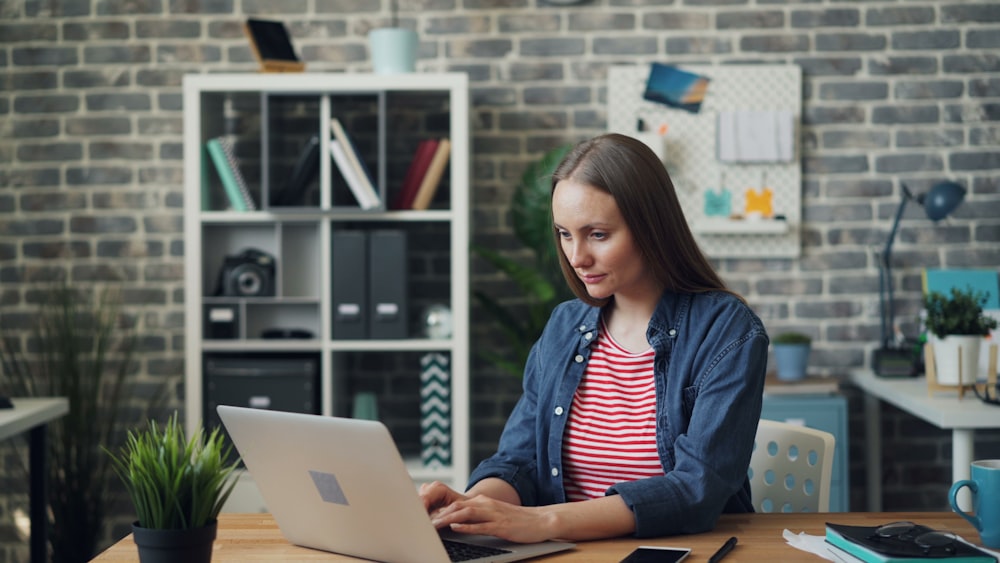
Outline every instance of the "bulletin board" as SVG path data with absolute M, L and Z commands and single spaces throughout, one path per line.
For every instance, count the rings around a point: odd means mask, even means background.
M 703 251 L 710 257 L 798 257 L 800 253 L 801 199 L 801 68 L 795 65 L 676 65 L 680 69 L 709 78 L 709 85 L 699 111 L 695 113 L 643 99 L 650 65 L 610 67 L 608 78 L 608 130 L 640 138 L 660 154 L 670 174 L 686 217 Z M 791 159 L 766 162 L 736 162 L 719 160 L 719 131 L 720 115 L 726 118 L 734 114 L 791 113 Z M 773 216 L 760 218 L 757 213 L 743 214 L 767 187 Z M 705 204 L 714 197 L 727 194 L 730 215 L 722 216 Z

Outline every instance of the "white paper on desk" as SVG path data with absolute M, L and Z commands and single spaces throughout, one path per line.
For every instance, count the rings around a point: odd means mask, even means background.
M 806 552 L 812 553 L 826 560 L 841 563 L 863 563 L 863 561 L 854 556 L 836 548 L 827 543 L 824 536 L 814 536 L 802 532 L 796 535 L 787 529 L 784 529 L 782 534 L 787 543 L 793 547 Z

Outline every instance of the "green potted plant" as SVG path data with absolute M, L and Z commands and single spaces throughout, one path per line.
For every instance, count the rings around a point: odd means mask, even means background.
M 213 543 L 217 529 L 217 516 L 236 483 L 236 473 L 240 459 L 227 463 L 233 447 L 225 442 L 224 435 L 217 426 L 206 438 L 201 427 L 188 440 L 175 412 L 162 428 L 152 419 L 144 430 L 128 432 L 125 445 L 116 452 L 105 450 L 111 457 L 114 469 L 124 485 L 137 513 L 137 519 L 133 524 L 133 537 L 142 563 L 163 563 L 181 561 L 192 563 L 206 563 L 211 560 Z
M 790 331 L 780 333 L 773 338 L 772 343 L 774 354 L 776 373 L 779 380 L 788 381 L 800 380 L 805 378 L 811 349 L 811 336 L 800 332 Z
M 2 336 L 0 340 L 0 394 L 16 397 L 66 397 L 69 407 L 68 414 L 48 424 L 47 457 L 48 481 L 47 510 L 52 561 L 58 563 L 89 561 L 97 553 L 99 540 L 105 535 L 106 518 L 113 503 L 110 487 L 113 475 L 109 460 L 102 453 L 102 446 L 116 444 L 120 424 L 128 424 L 147 409 L 156 410 L 165 396 L 162 386 L 140 404 L 129 401 L 137 395 L 135 370 L 142 353 L 136 333 L 123 307 L 120 289 L 112 285 L 71 285 L 64 280 L 32 284 L 29 295 L 37 304 L 36 310 L 22 314 L 5 309 Z
M 978 366 L 980 345 L 984 337 L 997 327 L 997 321 L 983 314 L 983 305 L 987 302 L 988 296 L 985 292 L 952 287 L 949 296 L 937 291 L 932 291 L 925 295 L 923 302 L 926 313 L 925 324 L 927 331 L 933 336 L 930 340 L 934 352 L 935 372 L 938 385 L 961 385 L 975 382 L 978 375 Z
M 472 292 L 476 302 L 496 321 L 510 351 L 510 355 L 484 350 L 479 352 L 481 356 L 503 370 L 520 377 L 530 349 L 539 336 L 553 308 L 559 303 L 573 297 L 562 276 L 556 248 L 553 242 L 550 206 L 552 173 L 573 145 L 565 144 L 550 150 L 526 168 L 512 196 L 511 203 L 512 226 L 517 239 L 532 255 L 532 263 L 525 264 L 482 245 L 472 245 L 472 252 L 486 261 L 516 284 L 522 297 L 519 304 L 507 305 L 480 290 Z

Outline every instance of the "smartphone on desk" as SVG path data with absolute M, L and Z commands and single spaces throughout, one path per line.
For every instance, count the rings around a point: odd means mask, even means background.
M 647 546 L 640 546 L 619 563 L 678 563 L 684 560 L 691 552 L 690 548 L 667 547 Z

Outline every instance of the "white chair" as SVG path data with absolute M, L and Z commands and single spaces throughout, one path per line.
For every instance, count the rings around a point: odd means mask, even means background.
M 798 425 L 761 419 L 759 423 L 748 473 L 750 480 L 753 506 L 756 512 L 828 512 L 835 440 L 832 434 Z

